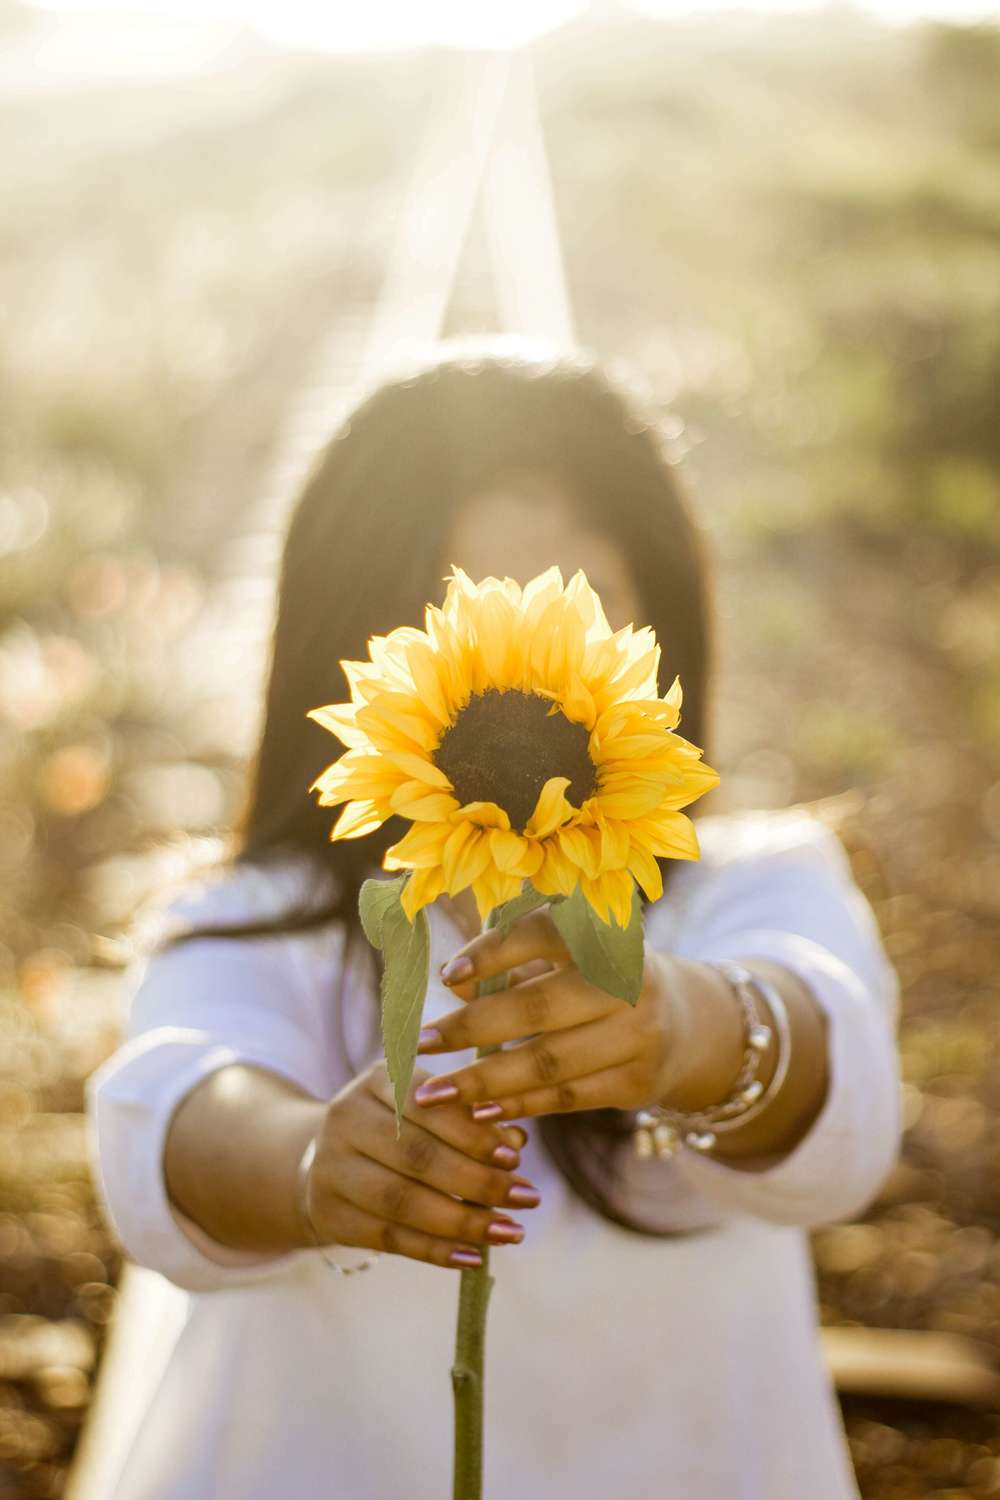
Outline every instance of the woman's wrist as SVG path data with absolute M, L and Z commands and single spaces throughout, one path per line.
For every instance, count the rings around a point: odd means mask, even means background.
M 746 1045 L 745 1024 L 742 1010 L 732 986 L 724 974 L 709 963 L 671 957 L 665 960 L 662 972 L 666 990 L 668 1045 L 659 1091 L 653 1103 L 684 1112 L 697 1111 L 726 1100 L 742 1068 Z
M 322 1125 L 327 1105 L 276 1074 L 249 1065 L 233 1064 L 207 1077 L 180 1103 L 168 1130 L 164 1152 L 164 1174 L 168 1195 L 181 1211 L 218 1242 L 242 1250 L 282 1251 L 307 1247 L 310 1241 L 298 1210 L 296 1191 L 298 1167 L 308 1142 Z

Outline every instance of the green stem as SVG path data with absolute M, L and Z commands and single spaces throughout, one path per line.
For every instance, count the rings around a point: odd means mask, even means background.
M 482 1500 L 484 1381 L 486 1321 L 489 1300 L 494 1281 L 489 1272 L 489 1246 L 484 1243 L 481 1247 L 482 1266 L 461 1271 L 455 1357 L 451 1372 L 454 1403 L 453 1500 Z M 479 995 L 489 994 L 506 986 L 506 974 L 479 983 Z M 476 1049 L 476 1059 L 500 1050 L 497 1044 Z M 493 927 L 497 914 L 495 910 L 487 920 L 486 929 Z
M 454 1437 L 453 1500 L 480 1500 L 482 1492 L 484 1363 L 487 1307 L 494 1280 L 489 1273 L 489 1249 L 485 1244 L 482 1248 L 482 1267 L 461 1271 L 455 1359 L 451 1372 L 455 1414 Z

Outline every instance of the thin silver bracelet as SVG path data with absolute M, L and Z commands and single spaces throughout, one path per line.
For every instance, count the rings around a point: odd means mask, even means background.
M 720 1104 L 692 1112 L 681 1112 L 658 1104 L 637 1112 L 633 1146 L 639 1158 L 653 1156 L 669 1159 L 674 1156 L 681 1142 L 702 1154 L 715 1148 L 718 1134 L 737 1129 L 762 1113 L 781 1089 L 789 1069 L 791 1042 L 787 1010 L 777 988 L 732 960 L 723 960 L 710 965 L 722 972 L 732 985 L 743 1011 L 745 1027 L 744 1059 L 729 1096 Z M 772 1029 L 761 1020 L 754 993 L 760 993 L 768 1004 L 778 1036 L 778 1053 L 774 1072 L 766 1089 L 757 1076 L 760 1062 L 771 1041 Z
M 326 1245 L 320 1238 L 310 1213 L 308 1192 L 310 1175 L 317 1147 L 317 1139 L 314 1135 L 306 1147 L 299 1164 L 296 1180 L 296 1200 L 300 1219 L 314 1247 L 318 1249 L 325 1264 L 342 1275 L 351 1275 L 368 1269 L 380 1258 L 381 1252 L 377 1251 L 356 1266 L 345 1267 L 333 1260 L 325 1253 Z

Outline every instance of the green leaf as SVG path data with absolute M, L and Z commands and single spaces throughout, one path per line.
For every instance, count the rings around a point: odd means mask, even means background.
M 572 895 L 552 909 L 552 918 L 581 974 L 589 983 L 633 1005 L 637 1003 L 641 991 L 644 963 L 644 932 L 641 903 L 637 889 L 633 887 L 631 916 L 624 930 L 614 922 L 603 923 L 578 886 Z
M 405 872 L 392 880 L 370 879 L 363 882 L 359 896 L 359 914 L 363 929 L 368 940 L 374 947 L 381 949 L 383 945 L 383 925 L 386 911 L 394 905 L 398 905 L 408 874 Z
M 565 899 L 561 896 L 546 896 L 536 891 L 530 884 L 526 884 L 520 894 L 492 912 L 487 925 L 500 931 L 503 937 L 507 936 L 514 922 L 545 904 L 559 902 Z
M 400 899 L 407 875 L 393 880 L 367 880 L 360 893 L 359 910 L 366 936 L 384 955 L 381 989 L 381 1026 L 387 1069 L 394 1088 L 397 1140 L 400 1136 L 403 1111 L 412 1080 L 422 1013 L 428 985 L 430 942 L 426 910 L 420 909 L 411 925 L 402 907 Z

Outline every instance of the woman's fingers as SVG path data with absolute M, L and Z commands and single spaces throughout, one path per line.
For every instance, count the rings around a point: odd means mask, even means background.
M 482 1266 L 482 1255 L 479 1243 L 459 1242 L 430 1235 L 424 1232 L 379 1216 L 332 1192 L 314 1214 L 318 1230 L 326 1241 L 398 1255 L 431 1264 L 460 1270 Z
M 469 1157 L 484 1163 L 515 1167 L 518 1160 L 497 1153 L 498 1147 L 504 1146 L 518 1157 L 529 1137 L 523 1128 L 516 1126 L 497 1127 L 472 1120 L 466 1110 L 438 1111 L 440 1117 L 433 1127 L 434 1132 Z M 363 1088 L 389 1110 L 393 1112 L 393 1130 L 395 1134 L 395 1116 L 394 1090 L 385 1060 L 381 1059 L 352 1084 L 352 1088 Z M 403 1117 L 423 1128 L 429 1127 L 426 1115 L 414 1101 L 414 1092 L 422 1083 L 431 1081 L 434 1075 L 416 1066 L 413 1071 L 410 1096 L 404 1106 Z
M 557 968 L 551 961 L 543 959 L 536 959 L 513 967 L 507 971 L 507 986 L 511 987 L 543 974 L 559 972 Z
M 394 1230 L 402 1227 L 458 1245 L 517 1244 L 524 1239 L 524 1228 L 507 1213 L 463 1201 L 413 1179 L 359 1153 L 353 1153 L 344 1161 L 336 1161 L 334 1168 L 316 1161 L 311 1179 L 311 1213 L 319 1235 L 335 1240 L 343 1233 L 341 1200 L 381 1220 L 376 1248 L 393 1250 Z
M 546 911 L 536 911 L 514 922 L 505 937 L 498 928 L 484 933 L 469 942 L 441 967 L 441 978 L 461 999 L 472 999 L 478 982 L 537 959 L 543 959 L 556 965 L 569 962 L 568 950 Z
M 529 1042 L 491 1054 L 453 1072 L 436 1076 L 417 1089 L 413 1099 L 423 1109 L 443 1103 L 462 1105 L 496 1101 L 507 1103 L 536 1090 L 541 1086 L 564 1083 L 628 1061 L 636 1054 L 635 1034 L 604 1016 L 597 1020 L 539 1036 Z M 508 1118 L 516 1118 L 520 1112 L 509 1107 L 502 1112 Z
M 528 1134 L 519 1126 L 502 1127 L 476 1122 L 463 1109 L 442 1110 L 432 1119 L 408 1102 L 398 1139 L 392 1088 L 383 1059 L 347 1085 L 330 1103 L 310 1176 L 310 1214 L 322 1240 L 375 1248 L 443 1265 L 474 1265 L 476 1259 L 450 1260 L 455 1249 L 475 1250 L 476 1245 L 520 1243 L 525 1232 L 499 1204 L 521 1209 L 536 1206 L 541 1198 L 536 1188 L 512 1170 Z M 416 1080 L 429 1077 L 424 1070 L 415 1069 Z
M 426 1195 L 414 1194 L 414 1201 L 427 1206 L 431 1192 L 437 1199 L 447 1195 L 484 1207 L 533 1207 L 537 1204 L 526 1201 L 527 1194 L 515 1194 L 521 1203 L 508 1199 L 514 1183 L 511 1168 L 477 1159 L 450 1143 L 444 1136 L 451 1133 L 448 1121 L 441 1128 L 431 1126 L 426 1112 L 416 1124 L 406 1117 L 398 1140 L 394 1111 L 373 1099 L 371 1109 L 359 1119 L 342 1144 L 399 1178 L 426 1187 Z M 436 1223 L 414 1220 L 415 1225 L 435 1233 L 449 1233 L 459 1238 L 469 1231 L 460 1227 L 442 1231 Z M 397 1218 L 391 1204 L 374 1205 L 376 1211 Z M 468 1117 L 468 1123 L 480 1131 L 484 1126 Z M 452 1114 L 467 1113 L 453 1109 Z
M 555 1082 L 495 1101 L 497 1117 L 518 1118 L 604 1108 L 639 1109 L 648 1106 L 651 1101 L 648 1081 L 631 1065 L 627 1063 L 603 1069 L 594 1073 L 562 1082 Z
M 421 1041 L 417 1052 L 437 1054 L 499 1044 L 546 1032 L 562 1030 L 612 1013 L 621 1008 L 622 1002 L 584 981 L 575 969 L 550 971 L 505 990 L 468 1001 L 463 1007 L 434 1020 L 432 1029 L 440 1033 L 441 1041 Z

